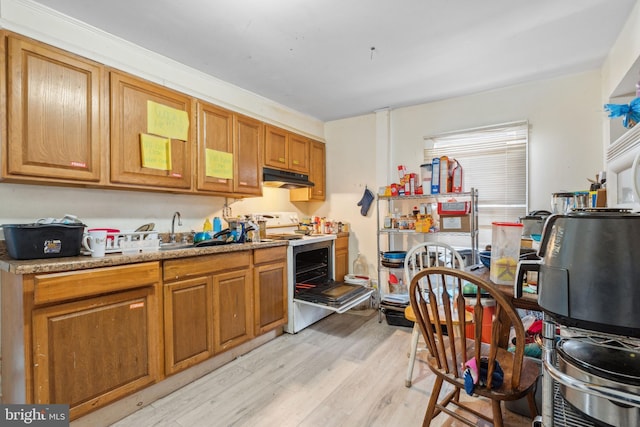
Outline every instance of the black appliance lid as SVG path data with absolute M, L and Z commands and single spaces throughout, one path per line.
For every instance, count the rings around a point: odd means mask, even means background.
M 559 355 L 563 357 L 567 362 L 579 367 L 585 371 L 600 377 L 626 384 L 640 386 L 640 352 L 622 347 L 617 348 L 615 342 L 604 345 L 576 339 L 564 339 L 559 342 L 556 347 Z
M 627 214 L 631 214 L 631 216 L 637 216 L 637 214 L 632 213 L 631 209 L 625 208 L 603 208 L 593 207 L 591 208 L 575 208 L 566 215 L 571 216 L 584 216 L 591 217 L 595 216 L 599 214 L 607 216 L 626 216 Z

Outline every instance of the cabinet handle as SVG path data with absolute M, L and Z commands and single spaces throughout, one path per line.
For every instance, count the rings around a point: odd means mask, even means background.
M 301 163 L 297 160 L 293 160 L 293 164 L 297 165 Z
M 279 157 L 278 160 L 279 162 L 284 163 L 285 159 L 283 157 Z

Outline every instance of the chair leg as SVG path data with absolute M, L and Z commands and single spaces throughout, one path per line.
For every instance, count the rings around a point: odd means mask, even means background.
M 497 400 L 491 400 L 492 404 L 493 422 L 494 427 L 503 427 L 503 422 L 501 410 L 501 401 Z
M 412 383 L 412 377 L 415 360 L 417 351 L 417 347 L 420 333 L 418 325 L 414 324 L 412 331 L 411 340 L 411 347 L 409 357 L 409 362 L 405 382 L 405 387 L 411 387 Z
M 535 389 L 532 389 L 527 395 L 528 406 L 530 412 L 531 418 L 536 418 L 537 415 L 539 415 L 537 406 L 535 400 Z
M 423 422 L 423 427 L 428 427 L 430 424 L 434 415 L 439 396 L 444 380 L 440 377 L 436 377 L 427 408 Z
M 459 402 L 460 393 L 460 389 L 458 388 L 456 388 L 454 394 L 453 393 L 453 398 L 452 400 L 456 402 Z

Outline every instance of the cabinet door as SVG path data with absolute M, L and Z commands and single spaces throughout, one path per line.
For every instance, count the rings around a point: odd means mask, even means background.
M 161 343 L 159 336 L 159 315 L 153 286 L 34 310 L 33 319 L 34 403 L 39 404 L 53 403 L 70 405 L 71 419 L 75 419 L 100 406 L 104 405 L 153 383 L 160 378 L 160 370 L 158 353 Z
M 234 115 L 234 154 L 236 158 L 235 167 L 235 176 L 233 188 L 234 193 L 241 195 L 262 195 L 262 149 L 264 134 L 263 123 L 255 119 L 240 115 Z
M 199 101 L 197 110 L 198 112 L 198 151 L 197 174 L 197 189 L 225 193 L 233 193 L 234 178 L 216 177 L 207 175 L 207 150 L 214 150 L 220 152 L 234 154 L 233 141 L 233 114 L 229 111 L 214 106 L 210 104 Z M 231 172 L 233 175 L 233 167 L 231 167 Z M 236 159 L 232 159 L 234 164 Z
M 216 353 L 227 350 L 253 338 L 252 291 L 252 281 L 251 270 L 241 270 L 213 275 L 214 297 L 214 317 L 215 327 L 214 348 Z
M 344 237 L 339 237 L 336 239 L 335 252 L 335 281 L 343 281 L 345 276 L 349 271 L 349 262 L 348 241 L 349 237 L 348 236 Z
M 279 128 L 267 125 L 266 127 L 265 136 L 264 163 L 265 165 L 279 169 L 287 169 L 289 164 L 288 132 Z
M 325 144 L 317 141 L 311 141 L 310 154 L 310 160 L 309 177 L 310 181 L 314 183 L 314 186 L 309 188 L 290 189 L 290 201 L 308 201 L 312 200 L 319 201 L 324 201 L 326 196 L 326 178 L 325 180 L 326 172 L 326 155 Z
M 271 330 L 287 322 L 287 280 L 286 261 L 256 266 L 254 266 L 255 319 L 254 320 L 256 334 L 261 334 Z
M 101 178 L 102 149 L 106 146 L 107 94 L 104 68 L 99 64 L 52 47 L 22 38 L 8 36 L 8 74 L 7 101 L 8 143 L 6 171 L 9 176 L 42 178 L 59 182 L 98 182 Z
M 113 183 L 145 186 L 153 188 L 184 189 L 191 189 L 193 154 L 192 146 L 195 139 L 195 128 L 192 116 L 192 99 L 188 96 L 140 79 L 117 72 L 111 71 L 111 179 Z M 170 154 L 165 154 L 157 159 L 156 165 L 151 164 L 144 167 L 141 146 L 141 135 L 149 134 L 148 123 L 148 101 L 178 110 L 186 112 L 189 122 L 189 129 L 186 141 L 177 139 L 170 139 L 168 150 Z M 175 123 L 175 117 L 168 115 L 166 121 Z
M 164 285 L 164 321 L 165 355 L 165 373 L 172 374 L 187 368 L 212 356 L 214 351 L 213 340 L 213 285 L 210 277 L 203 277 Z
M 289 134 L 289 169 L 293 171 L 308 174 L 309 170 L 310 142 L 310 139 L 294 134 Z
M 310 153 L 310 178 L 314 185 L 310 190 L 311 192 L 311 199 L 314 200 L 324 201 L 326 196 L 326 148 L 325 144 L 314 140 L 311 145 Z

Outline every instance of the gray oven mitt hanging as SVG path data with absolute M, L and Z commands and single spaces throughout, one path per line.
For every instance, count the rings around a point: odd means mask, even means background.
M 375 197 L 373 193 L 367 188 L 365 188 L 365 190 L 361 200 L 357 203 L 357 206 L 361 206 L 361 211 L 360 211 L 362 216 L 366 216 L 373 201 Z

